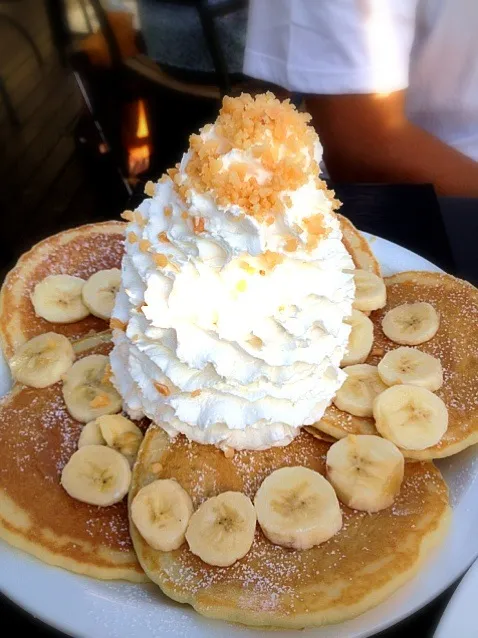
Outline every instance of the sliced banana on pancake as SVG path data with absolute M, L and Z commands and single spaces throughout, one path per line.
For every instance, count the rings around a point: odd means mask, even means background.
M 324 542 L 336 534 L 342 528 L 342 515 L 335 491 L 325 478 L 319 473 L 301 466 L 279 468 L 264 480 L 256 494 L 254 501 L 258 521 L 264 534 L 272 543 L 300 550 L 309 549 Z
M 12 375 L 15 380 L 25 385 L 37 388 L 44 388 L 58 382 L 72 365 L 75 359 L 75 355 L 71 343 L 65 336 L 51 332 L 48 332 L 35 337 L 19 347 L 9 363 Z
M 344 321 L 351 326 L 351 331 L 348 342 L 346 353 L 341 362 L 341 366 L 348 366 L 363 363 L 367 358 L 372 348 L 373 343 L 374 327 L 372 321 L 364 314 L 358 310 L 353 309 L 350 317 Z
M 76 362 L 63 377 L 63 395 L 68 411 L 73 418 L 83 423 L 87 423 L 102 415 L 118 413 L 122 407 L 121 397 L 111 383 L 108 373 L 109 365 L 109 357 L 102 355 L 89 355 Z
M 378 395 L 374 402 L 373 411 L 376 427 L 380 434 L 405 450 L 423 450 L 438 443 L 448 428 L 448 411 L 443 401 L 434 394 L 425 388 L 409 385 L 394 385 Z
M 126 458 L 118 452 L 106 446 L 89 445 L 80 448 L 72 456 L 62 471 L 61 484 L 68 494 L 77 500 L 97 506 L 108 506 L 120 502 L 128 492 L 131 481 L 131 472 L 129 464 Z
M 390 340 L 402 345 L 418 345 L 427 341 L 433 338 L 437 332 L 439 327 L 439 316 L 434 307 L 429 302 L 417 302 L 415 303 L 407 303 L 397 306 L 386 313 L 382 321 L 382 329 L 384 333 Z
M 340 500 L 350 508 L 370 512 L 376 512 L 391 506 L 400 489 L 404 474 L 404 456 L 392 442 L 378 436 L 370 435 L 349 435 L 331 446 L 326 457 L 327 478 L 334 488 Z
M 376 396 L 387 388 L 378 374 L 377 367 L 367 364 L 359 364 L 343 368 L 347 378 L 337 392 L 333 402 L 338 409 L 359 417 L 371 417 L 373 414 L 373 403 Z
M 381 379 L 388 386 L 403 384 L 414 385 L 423 387 L 433 392 L 439 389 L 443 383 L 443 372 L 440 360 L 430 355 L 415 348 L 409 347 L 400 347 L 396 349 L 388 352 L 378 364 L 377 368 Z
M 106 320 L 110 319 L 113 309 L 116 295 L 119 289 L 121 281 L 121 271 L 117 268 L 106 270 L 101 270 L 92 275 L 85 284 L 82 291 L 83 302 L 92 314 L 98 317 Z
M 36 314 L 40 317 L 52 323 L 73 323 L 83 319 L 89 315 L 90 311 L 84 303 L 82 297 L 82 292 L 85 281 L 81 278 L 65 274 L 58 275 L 49 275 L 35 286 L 31 299 Z
M 183 544 L 187 527 L 193 511 L 193 506 L 190 496 L 175 479 L 164 479 L 155 481 L 140 489 L 134 498 L 131 505 L 131 516 L 134 524 L 145 541 L 154 549 L 166 552 L 177 549 Z
M 115 449 L 126 457 L 132 466 L 133 465 L 137 455 L 139 447 L 143 439 L 143 435 L 141 431 L 132 421 L 120 414 L 104 415 L 97 418 L 96 422 L 98 425 L 102 436 L 108 446 Z
M 207 564 L 218 566 L 229 566 L 245 556 L 252 546 L 256 525 L 256 512 L 250 499 L 242 493 L 229 491 L 208 499 L 199 506 L 190 519 L 185 536 L 191 551 Z
M 372 311 L 384 307 L 386 303 L 386 288 L 383 279 L 372 272 L 359 269 L 352 271 L 354 276 L 355 286 L 355 298 L 353 303 L 353 307 L 358 310 L 365 312 Z
M 93 420 L 95 421 L 91 421 L 84 426 L 80 434 L 78 442 L 78 448 L 80 448 L 89 445 L 106 445 L 106 442 L 101 433 L 101 431 L 97 420 Z

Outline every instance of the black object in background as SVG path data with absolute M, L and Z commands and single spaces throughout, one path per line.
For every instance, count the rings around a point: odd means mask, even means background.
M 468 280 L 478 287 L 478 250 L 477 246 L 478 236 L 478 198 L 440 197 L 439 202 L 443 220 L 455 262 L 457 276 Z
M 419 185 L 331 184 L 339 200 L 343 202 L 340 212 L 351 220 L 358 228 L 394 242 L 426 258 L 449 273 L 456 273 L 455 262 L 442 218 L 439 203 L 432 185 Z

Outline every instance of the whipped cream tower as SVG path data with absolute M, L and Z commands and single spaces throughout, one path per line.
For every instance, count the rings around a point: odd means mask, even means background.
M 145 190 L 149 196 L 135 212 L 127 212 L 126 251 L 122 266 L 122 281 L 112 318 L 114 347 L 111 357 L 114 382 L 132 419 L 146 415 L 172 435 L 183 433 L 191 440 L 236 449 L 260 449 L 289 443 L 302 426 L 319 420 L 345 377 L 339 366 L 345 351 L 350 329 L 343 319 L 350 315 L 354 292 L 351 259 L 342 242 L 338 221 L 333 211 L 337 203 L 318 176 L 321 147 L 313 128 L 307 125 L 309 116 L 267 94 L 256 97 L 225 98 L 217 121 L 190 138 L 190 147 L 179 165 Z

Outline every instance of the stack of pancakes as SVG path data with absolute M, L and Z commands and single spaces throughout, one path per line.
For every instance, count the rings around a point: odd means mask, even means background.
M 171 599 L 189 603 L 204 615 L 252 625 L 295 628 L 341 621 L 356 615 L 382 601 L 416 572 L 424 558 L 445 534 L 450 513 L 447 488 L 439 471 L 429 459 L 453 454 L 478 441 L 478 389 L 475 382 L 478 369 L 478 293 L 475 288 L 446 274 L 404 273 L 386 279 L 388 301 L 385 309 L 372 313 L 376 342 L 368 361 L 374 364 L 392 345 L 381 332 L 381 318 L 386 311 L 404 301 L 429 301 L 442 315 L 438 335 L 420 347 L 442 361 L 445 383 L 437 394 L 446 402 L 450 417 L 449 429 L 438 445 L 421 452 L 409 452 L 400 495 L 392 507 L 372 515 L 342 506 L 345 524 L 338 534 L 318 547 L 299 552 L 269 543 L 258 526 L 252 548 L 244 558 L 229 568 L 208 566 L 190 552 L 186 544 L 171 553 L 151 549 L 129 521 L 126 502 L 101 509 L 72 499 L 60 485 L 61 470 L 76 449 L 82 425 L 72 419 L 64 407 L 60 383 L 40 390 L 17 385 L 0 403 L 0 537 L 51 564 L 99 578 L 141 581 L 152 579 Z M 241 491 L 252 498 L 264 478 L 278 467 L 302 465 L 324 473 L 325 456 L 331 442 L 350 433 L 376 433 L 373 421 L 345 414 L 332 406 L 321 421 L 305 431 L 288 446 L 258 452 L 242 450 L 229 459 L 216 447 L 188 442 L 182 435 L 172 440 L 156 425 L 149 427 L 134 468 L 130 502 L 141 487 L 159 478 L 176 478 L 197 506 L 210 496 L 229 490 Z M 101 269 L 121 267 L 124 225 L 118 221 L 86 226 L 48 238 L 22 257 L 5 280 L 0 297 L 0 338 L 7 359 L 23 343 L 39 333 L 54 330 L 71 338 L 78 358 L 93 353 L 107 354 L 111 348 L 107 322 L 91 316 L 74 324 L 53 326 L 35 315 L 30 298 L 34 286 L 47 275 L 63 273 L 85 278 Z M 344 241 L 357 267 L 380 274 L 380 268 L 366 241 L 348 220 L 341 218 Z

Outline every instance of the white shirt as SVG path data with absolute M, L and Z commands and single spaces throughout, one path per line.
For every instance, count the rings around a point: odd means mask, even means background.
M 478 161 L 478 0 L 250 0 L 249 19 L 244 71 L 248 75 L 270 81 L 293 91 L 317 94 L 387 93 L 407 88 L 407 113 L 410 120 L 472 158 Z

